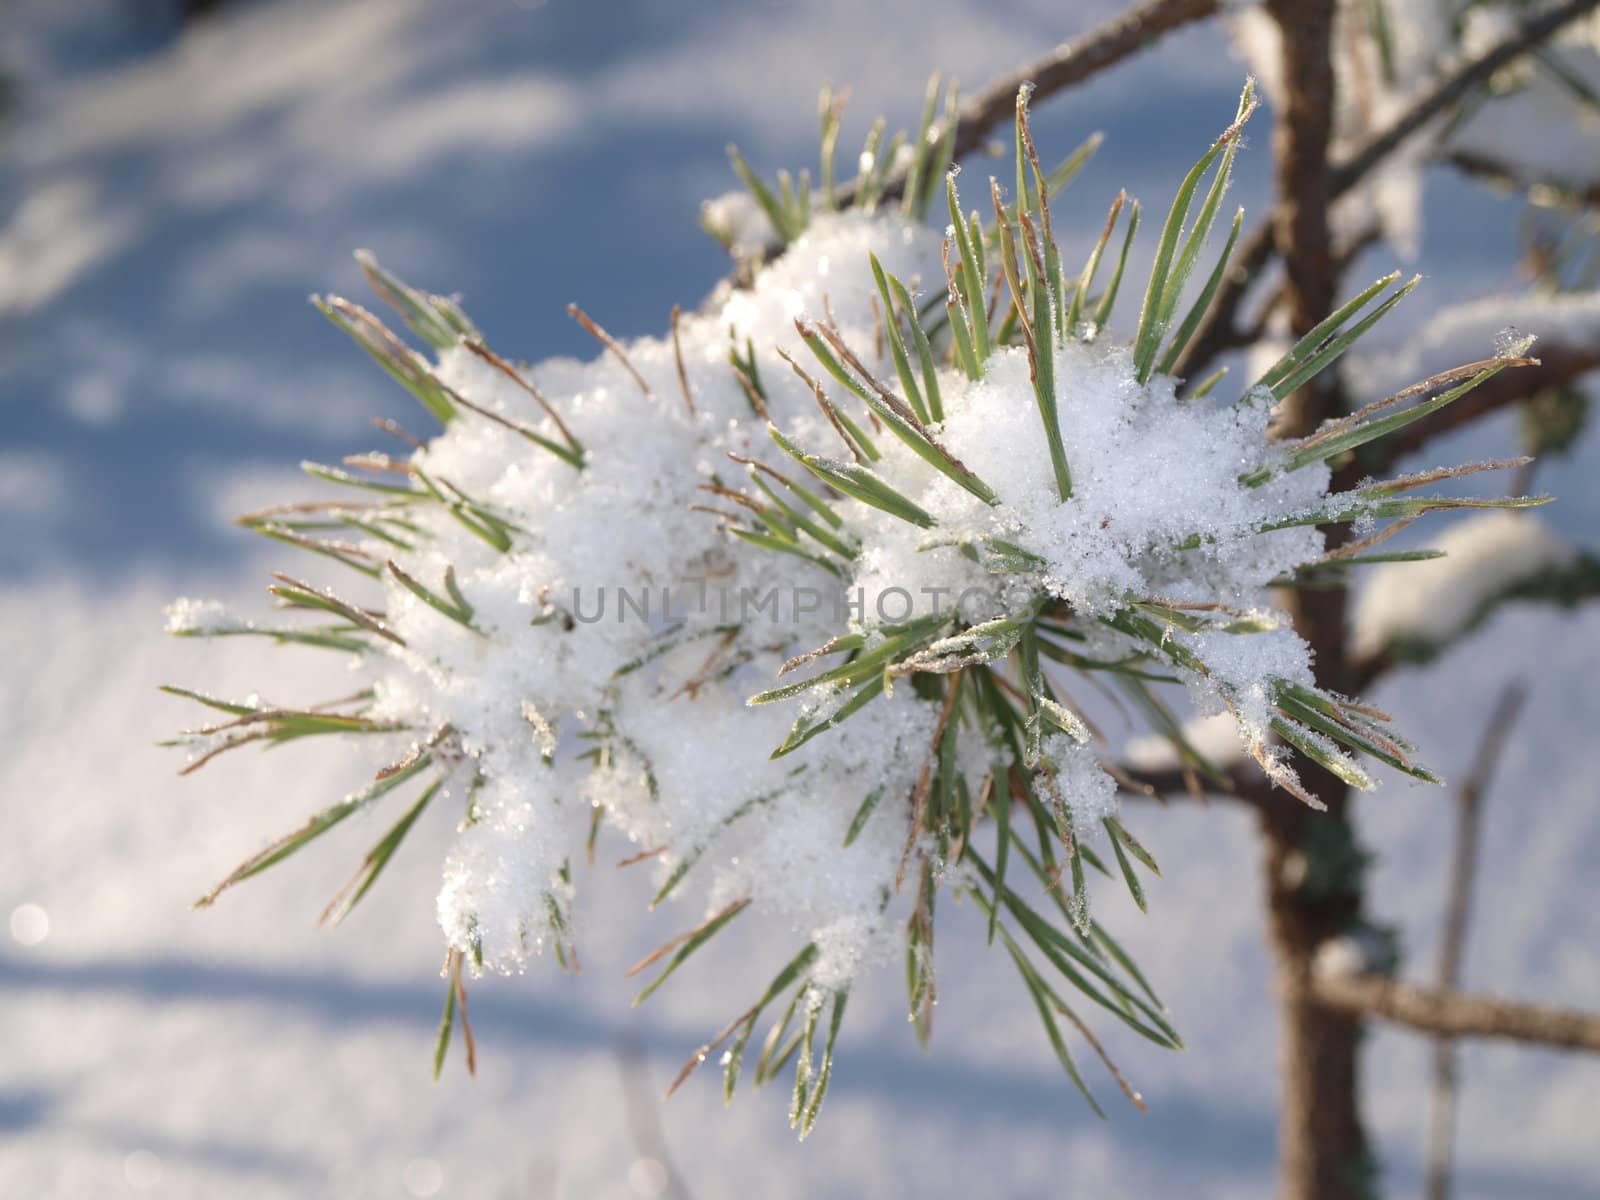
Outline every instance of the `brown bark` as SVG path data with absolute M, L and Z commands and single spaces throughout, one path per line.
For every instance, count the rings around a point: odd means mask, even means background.
M 1600 1015 L 1408 984 L 1383 975 L 1359 975 L 1320 979 L 1314 986 L 1315 1001 L 1327 1010 L 1353 1020 L 1363 1017 L 1381 1018 L 1435 1036 L 1507 1039 L 1561 1049 L 1600 1052 Z
M 1600 0 L 1569 0 L 1524 21 L 1511 36 L 1437 79 L 1403 114 L 1333 167 L 1325 182 L 1332 200 L 1356 185 L 1413 134 L 1469 94 L 1503 66 L 1543 43 L 1571 22 L 1593 11 Z M 1240 243 L 1218 295 L 1178 364 L 1177 374 L 1189 378 L 1200 378 L 1218 356 L 1245 343 L 1239 315 L 1249 289 L 1269 263 L 1279 246 L 1276 229 L 1270 225 L 1256 229 Z M 1300 80 L 1294 90 L 1304 92 L 1307 85 Z M 1295 6 L 1281 3 L 1276 9 Z
M 1014 119 L 1018 88 L 1031 82 L 1037 101 L 1082 81 L 1146 47 L 1154 45 L 1161 36 L 1177 28 L 1213 15 L 1221 8 L 1219 0 L 1146 0 L 1084 35 L 1064 43 L 1045 56 L 1004 77 L 992 81 L 962 105 L 954 150 L 957 158 L 980 148 L 995 125 Z
M 952 155 L 957 160 L 983 146 L 994 127 L 1015 118 L 1018 88 L 1031 83 L 1037 101 L 1086 80 L 1159 41 L 1164 34 L 1214 15 L 1220 9 L 1220 0 L 1146 0 L 1080 36 L 1062 44 L 1040 58 L 987 84 L 961 104 Z M 896 172 L 885 186 L 885 196 L 898 196 L 903 192 L 905 174 Z M 853 181 L 838 188 L 837 203 L 848 207 L 856 189 Z M 936 125 L 929 136 L 938 136 L 942 130 Z
M 1213 797 L 1220 798 L 1223 802 L 1257 808 L 1278 802 L 1282 793 L 1275 793 L 1267 779 L 1250 760 L 1226 763 L 1214 763 L 1224 782 L 1219 786 L 1196 771 L 1177 767 L 1148 770 L 1119 764 L 1110 768 L 1123 794 L 1130 797 L 1154 800 L 1164 805 L 1173 799 L 1207 802 Z
M 1342 781 L 1301 762 L 1302 781 L 1329 806 L 1321 815 L 1284 798 L 1263 810 L 1261 820 L 1268 926 L 1280 1020 L 1279 1192 L 1283 1200 L 1351 1200 L 1366 1193 L 1370 1159 L 1367 1138 L 1359 1115 L 1359 1019 L 1316 1002 L 1311 967 L 1319 945 L 1345 931 L 1361 914 L 1360 882 L 1352 869 L 1329 875 L 1313 868 L 1317 843 L 1348 837 L 1348 792 Z M 1332 49 L 1335 0 L 1269 0 L 1268 9 L 1282 30 L 1282 76 L 1290 85 L 1273 134 L 1277 204 L 1271 218 L 1272 243 L 1285 265 L 1283 296 L 1293 334 L 1303 335 L 1333 309 L 1337 277 L 1327 217 L 1333 193 L 1328 160 L 1334 92 Z M 1347 672 L 1344 650 L 1345 605 L 1343 591 L 1290 591 L 1284 602 L 1314 654 L 1319 684 L 1341 691 Z M 1313 382 L 1285 400 L 1278 429 L 1281 436 L 1304 436 L 1339 408 L 1332 379 Z
M 1543 389 L 1562 386 L 1600 366 L 1600 345 L 1549 340 L 1536 342 L 1530 352 L 1540 364 L 1498 374 L 1455 402 L 1375 443 L 1373 454 L 1363 458 L 1361 466 L 1365 473 L 1384 473 L 1392 469 L 1400 458 L 1425 448 L 1431 441 L 1472 423 L 1493 412 L 1525 400 Z
M 1311 888 L 1312 826 L 1347 822 L 1347 797 L 1341 783 L 1305 769 L 1301 778 L 1328 803 L 1328 813 L 1318 814 L 1283 798 L 1276 808 L 1266 810 L 1261 820 L 1269 935 L 1280 1021 L 1279 1193 L 1283 1200 L 1347 1200 L 1364 1195 L 1370 1153 L 1359 1111 L 1359 1017 L 1318 1003 L 1313 984 L 1312 965 L 1318 946 L 1341 933 L 1361 914 L 1360 885 Z

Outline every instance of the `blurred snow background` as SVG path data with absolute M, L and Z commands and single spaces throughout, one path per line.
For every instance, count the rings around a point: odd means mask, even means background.
M 524 357 L 591 350 L 562 307 L 576 299 L 619 335 L 659 331 L 672 302 L 695 303 L 725 267 L 696 224 L 698 200 L 731 186 L 722 147 L 731 138 L 763 169 L 813 159 L 815 89 L 824 77 L 851 85 L 854 136 L 880 111 L 908 123 L 934 66 L 975 85 L 1089 25 L 1118 4 L 900 4 L 526 0 L 236 3 L 179 31 L 154 0 L 7 0 L 0 14 L 0 60 L 13 100 L 0 131 L 0 689 L 0 1195 L 507 1197 L 1268 1196 L 1272 1187 L 1274 1049 L 1249 821 L 1223 809 L 1145 815 L 1136 825 L 1166 868 L 1148 918 L 1118 911 L 1113 922 L 1173 1006 L 1190 1050 L 1166 1056 L 1104 1030 L 1153 1110 L 1141 1118 L 1098 1076 L 1114 1120 L 1097 1122 L 1043 1056 L 1035 1018 L 1006 964 L 983 956 L 981 920 L 957 909 L 941 940 L 941 1002 L 932 1054 L 917 1053 L 891 971 L 855 999 L 825 1117 L 806 1147 L 793 1144 L 780 1095 L 745 1095 L 725 1112 L 711 1071 L 658 1109 L 652 1098 L 764 966 L 758 931 L 739 930 L 637 1012 L 618 976 L 686 917 L 641 918 L 641 888 L 604 853 L 582 888 L 584 975 L 486 980 L 471 991 L 481 1076 L 427 1080 L 441 990 L 432 900 L 446 830 L 414 837 L 361 910 L 335 935 L 310 924 L 372 837 L 356 827 L 197 915 L 186 904 L 227 867 L 352 783 L 360 765 L 335 747 L 227 757 L 188 781 L 153 743 L 188 714 L 153 691 L 164 680 L 295 697 L 296 657 L 164 641 L 158 610 L 177 592 L 247 600 L 279 560 L 229 527 L 229 516 L 294 488 L 297 461 L 367 448 L 372 413 L 413 420 L 404 398 L 303 302 L 310 290 L 361 291 L 349 249 L 367 245 L 409 279 L 463 296 L 493 343 Z M 1589 871 L 1600 854 L 1596 793 L 1600 617 L 1518 610 L 1482 629 L 1431 674 L 1397 674 L 1381 693 L 1445 772 L 1459 774 L 1507 672 L 1540 675 L 1490 802 L 1480 906 L 1467 961 L 1470 986 L 1591 1007 L 1600 1004 L 1600 915 Z M 1196 29 L 1040 111 L 1040 144 L 1063 151 L 1096 128 L 1109 136 L 1057 219 L 1070 245 L 1083 245 L 1118 185 L 1161 207 L 1187 162 L 1230 113 L 1242 70 L 1217 30 Z M 1463 1196 L 1553 1198 L 1595 1194 L 1600 1063 L 1508 1047 L 1467 1053 L 1460 1156 Z M 1445 797 L 1394 783 L 1361 802 L 1379 917 L 1401 923 L 1414 972 L 1430 964 L 1443 888 Z M 1431 277 L 1389 339 L 1436 305 L 1515 286 L 1511 204 L 1430 174 L 1418 268 Z M 1366 1055 L 1368 1098 L 1391 1195 L 1416 1191 L 1426 1063 L 1424 1043 L 1382 1032 Z M 1572 541 L 1600 545 L 1600 448 L 1592 431 L 1576 455 L 1540 474 L 1561 503 L 1543 512 Z M 1513 423 L 1503 417 L 1435 451 L 1441 463 L 1509 447 Z M 1241 163 L 1238 199 L 1259 212 L 1267 169 L 1264 128 Z

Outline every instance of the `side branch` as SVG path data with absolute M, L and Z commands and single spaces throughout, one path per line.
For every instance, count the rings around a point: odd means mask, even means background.
M 1600 207 L 1600 184 L 1593 183 L 1583 184 L 1551 178 L 1530 177 L 1530 173 L 1485 154 L 1454 150 L 1446 156 L 1445 161 L 1467 175 L 1479 177 L 1503 186 L 1520 190 L 1527 190 L 1537 185 L 1549 188 L 1566 202 L 1588 208 Z
M 1353 663 L 1353 682 L 1358 693 L 1366 693 L 1382 677 L 1399 666 L 1426 666 L 1496 614 L 1502 607 L 1515 603 L 1535 603 L 1569 609 L 1600 597 L 1600 557 L 1579 552 L 1569 563 L 1549 566 L 1481 594 L 1474 609 L 1451 627 L 1427 636 L 1410 635 L 1392 640 Z
M 1600 1015 L 1408 984 L 1382 975 L 1319 977 L 1313 983 L 1313 996 L 1322 1007 L 1354 1017 L 1383 1019 L 1432 1036 L 1494 1038 L 1600 1053 Z
M 1063 43 L 1041 58 L 991 82 L 968 98 L 959 110 L 952 156 L 957 160 L 982 147 L 996 126 L 1015 119 L 1018 89 L 1031 81 L 1036 102 L 1084 81 L 1140 51 L 1170 31 L 1217 14 L 1221 0 L 1146 0 L 1077 38 Z M 884 196 L 902 195 L 906 173 L 896 172 L 885 184 Z M 836 199 L 842 207 L 854 202 L 856 182 L 840 185 Z M 927 136 L 936 140 L 944 134 L 942 123 L 935 123 Z
M 1593 11 L 1600 0 L 1569 0 L 1521 23 L 1515 32 L 1500 43 L 1441 77 L 1387 128 L 1368 139 L 1356 151 L 1332 167 L 1328 176 L 1328 197 L 1331 202 L 1353 188 L 1412 135 L 1508 63 L 1542 43 L 1572 21 Z M 1275 254 L 1274 233 L 1270 223 L 1257 227 L 1242 243 L 1205 319 L 1177 367 L 1177 374 L 1191 378 L 1199 377 L 1219 355 L 1242 344 L 1239 313 L 1250 285 L 1257 278 Z
M 1153 43 L 1161 34 L 1216 14 L 1221 6 L 1218 0 L 1147 0 L 1078 38 L 1061 44 L 1047 55 L 985 86 L 966 101 L 960 112 L 954 153 L 957 159 L 981 147 L 992 128 L 1015 117 L 1018 88 L 1031 81 L 1035 102 L 1083 81 Z
M 1569 0 L 1523 21 L 1509 37 L 1441 78 L 1386 129 L 1371 138 L 1352 155 L 1334 167 L 1332 179 L 1333 191 L 1337 196 L 1356 184 L 1406 139 L 1514 59 L 1552 37 L 1561 27 L 1593 11 L 1600 0 Z
M 1505 687 L 1493 711 L 1469 775 L 1458 796 L 1454 852 L 1436 978 L 1438 987 L 1452 990 L 1459 987 L 1471 911 L 1473 886 L 1477 869 L 1484 802 L 1495 770 L 1527 693 L 1519 680 Z M 1434 1077 L 1430 1091 L 1426 1183 L 1428 1200 L 1448 1200 L 1455 1139 L 1455 1114 L 1457 1105 L 1458 1055 L 1455 1040 L 1441 1037 L 1434 1044 Z
M 1548 388 L 1561 386 L 1600 366 L 1600 344 L 1586 341 L 1563 343 L 1551 340 L 1538 342 L 1533 352 L 1539 361 L 1539 365 L 1497 375 L 1456 402 L 1408 426 L 1377 443 L 1380 453 L 1373 461 L 1362 464 L 1364 470 L 1381 474 L 1390 471 L 1400 458 L 1424 448 L 1429 442 L 1501 408 L 1514 404 Z
M 1141 769 L 1123 765 L 1108 764 L 1107 769 L 1124 795 L 1154 800 L 1164 804 L 1171 798 L 1193 798 L 1202 801 L 1216 796 L 1225 802 L 1259 809 L 1272 801 L 1272 785 L 1252 762 L 1241 760 L 1236 762 L 1216 765 L 1226 781 L 1220 786 L 1204 777 L 1196 770 L 1176 766 L 1154 769 Z

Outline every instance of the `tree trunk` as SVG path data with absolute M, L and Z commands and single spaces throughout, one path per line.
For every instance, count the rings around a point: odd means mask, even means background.
M 1280 1028 L 1279 1174 L 1282 1200 L 1344 1200 L 1369 1195 L 1370 1159 L 1359 1112 L 1359 1019 L 1334 1013 L 1315 1002 L 1310 991 L 1310 975 L 1317 949 L 1324 941 L 1341 933 L 1361 912 L 1359 885 L 1349 887 L 1336 875 L 1330 880 L 1320 864 L 1329 856 L 1328 845 L 1339 846 L 1327 826 L 1347 831 L 1343 783 L 1303 770 L 1306 785 L 1330 802 L 1326 815 L 1297 807 L 1286 797 L 1262 814 L 1269 940 L 1273 955 Z
M 1328 804 L 1328 813 L 1312 812 L 1281 793 L 1261 817 L 1268 926 L 1280 1020 L 1279 1179 L 1282 1200 L 1349 1200 L 1370 1194 L 1371 1161 L 1358 1107 L 1360 1021 L 1319 1007 L 1308 987 L 1318 946 L 1348 929 L 1361 915 L 1361 860 L 1348 819 L 1347 785 L 1302 760 L 1298 765 L 1307 788 Z M 1268 8 L 1282 30 L 1281 74 L 1286 90 L 1273 132 L 1277 203 L 1273 218 L 1276 243 L 1285 264 L 1288 312 L 1293 335 L 1301 336 L 1332 311 L 1337 280 L 1328 225 L 1330 191 L 1328 155 L 1334 98 L 1332 59 L 1334 0 L 1269 0 Z M 1319 684 L 1343 692 L 1349 672 L 1345 646 L 1345 598 L 1342 590 L 1287 592 L 1283 602 L 1314 654 Z M 1286 399 L 1277 424 L 1280 436 L 1304 436 L 1339 407 L 1338 388 L 1331 380 L 1315 382 Z

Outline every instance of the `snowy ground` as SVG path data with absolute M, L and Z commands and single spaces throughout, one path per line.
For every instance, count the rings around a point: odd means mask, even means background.
M 857 127 L 882 106 L 905 119 L 934 64 L 975 83 L 1089 22 L 1091 6 L 1018 5 L 999 21 L 943 0 L 904 16 L 851 4 L 697 4 L 689 20 L 658 5 L 347 3 L 254 5 L 170 44 L 109 24 L 101 4 L 23 0 L 0 19 L 0 50 L 21 78 L 23 109 L 0 141 L 0 673 L 4 836 L 0 850 L 0 1196 L 644 1196 L 673 1193 L 649 1160 L 670 1160 L 691 1196 L 1268 1196 L 1273 1155 L 1272 1043 L 1248 823 L 1230 811 L 1173 811 L 1138 823 L 1166 869 L 1147 918 L 1119 912 L 1115 923 L 1174 1006 L 1190 1050 L 1165 1056 L 1107 1032 L 1153 1110 L 1098 1123 L 1041 1056 L 1038 1027 L 1008 968 L 984 955 L 979 921 L 961 913 L 941 939 L 943 989 L 932 1055 L 917 1053 L 889 976 L 854 1001 L 827 1113 L 804 1147 L 787 1133 L 782 1095 L 746 1096 L 725 1112 L 714 1079 L 696 1080 L 658 1112 L 650 1099 L 743 991 L 757 940 L 748 931 L 634 1012 L 619 971 L 682 922 L 638 920 L 640 884 L 601 861 L 586 889 L 585 973 L 486 981 L 471 992 L 481 1074 L 427 1081 L 440 989 L 431 898 L 448 829 L 422 830 L 343 930 L 319 933 L 310 923 L 372 836 L 361 828 L 195 915 L 186 906 L 223 869 L 351 783 L 357 764 L 334 748 L 277 751 L 293 763 L 236 754 L 186 781 L 155 743 L 183 714 L 153 691 L 164 680 L 294 695 L 296 660 L 162 641 L 158 610 L 173 593 L 252 596 L 275 558 L 226 530 L 225 516 L 277 495 L 298 459 L 365 447 L 368 413 L 404 414 L 403 401 L 302 303 L 308 290 L 357 288 L 346 250 L 363 244 L 430 285 L 460 289 L 496 344 L 531 355 L 587 349 L 560 309 L 576 298 L 619 333 L 655 331 L 673 300 L 694 302 L 722 267 L 693 224 L 697 199 L 727 186 L 721 143 L 737 137 L 762 165 L 810 159 L 815 85 L 824 75 L 855 85 Z M 1442 769 L 1459 774 L 1507 670 L 1541 674 L 1490 805 L 1481 906 L 1467 963 L 1471 986 L 1593 1007 L 1600 1003 L 1600 921 L 1589 872 L 1600 851 L 1595 794 L 1600 618 L 1519 611 L 1480 631 L 1434 674 L 1396 676 L 1381 694 Z M 1040 141 L 1062 146 L 1099 127 L 1110 136 L 1063 226 L 1088 231 L 1118 184 L 1162 199 L 1182 162 L 1229 110 L 1239 74 L 1214 35 L 1200 33 L 1045 111 Z M 1600 1064 L 1499 1047 L 1468 1054 L 1461 1148 L 1464 1196 L 1591 1196 Z M 1395 783 L 1362 802 L 1380 915 L 1401 922 L 1415 973 L 1430 961 L 1442 885 L 1443 798 Z M 1481 235 L 1506 213 L 1481 196 L 1443 202 L 1437 179 L 1419 268 L 1432 275 L 1418 306 L 1507 285 L 1509 248 Z M 1367 1054 L 1369 1101 L 1393 1195 L 1415 1191 L 1426 1058 L 1421 1042 L 1382 1033 Z M 1562 502 L 1545 513 L 1570 538 L 1600 542 L 1600 442 L 1592 432 L 1577 456 L 1540 477 Z M 1438 462 L 1503 448 L 1512 429 L 1502 420 L 1437 453 Z M 1240 187 L 1245 204 L 1258 200 L 1266 137 L 1258 132 Z

